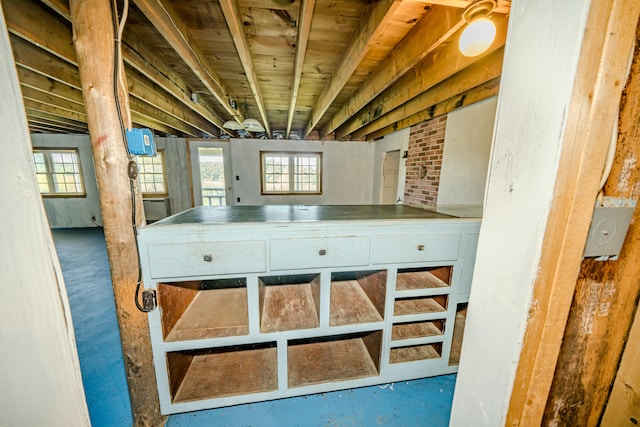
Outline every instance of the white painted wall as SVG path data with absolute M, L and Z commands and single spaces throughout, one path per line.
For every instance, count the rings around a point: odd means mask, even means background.
M 564 126 L 564 116 L 569 104 L 590 2 L 579 0 L 542 0 L 533 2 L 512 2 L 501 85 L 496 116 L 496 126 L 491 155 L 487 188 L 461 359 L 454 397 L 450 426 L 495 426 L 504 425 L 521 350 L 538 266 L 542 252 L 542 239 L 550 211 Z
M 404 188 L 406 177 L 406 159 L 402 159 L 402 153 L 408 150 L 410 127 L 406 128 L 384 136 L 383 139 L 379 140 L 373 142 L 375 149 L 374 155 L 373 176 L 373 191 L 371 203 L 376 204 L 381 203 L 382 197 L 381 184 L 382 186 L 383 160 L 383 156 L 385 152 L 400 150 L 401 156 L 399 167 L 397 195 L 396 199 L 400 199 L 398 203 L 402 204 L 404 197 Z
M 306 141 L 235 139 L 230 140 L 232 165 L 233 205 L 300 204 L 329 205 L 354 204 L 370 204 L 373 190 L 374 143 L 370 142 Z M 260 194 L 260 151 L 285 151 L 322 152 L 323 172 L 322 195 L 290 196 L 264 196 Z M 240 180 L 234 180 L 237 175 Z M 240 202 L 236 202 L 239 196 Z
M 94 217 L 97 223 L 102 224 L 99 195 L 96 182 L 92 151 L 89 135 L 36 134 L 31 134 L 31 140 L 34 148 L 78 148 L 83 179 L 86 193 L 86 197 L 57 198 L 43 198 L 44 204 L 47 214 L 49 223 L 52 228 L 69 227 L 91 227 L 96 226 L 90 218 Z
M 83 389 L 69 306 L 63 278 L 36 181 L 32 154 L 23 104 L 4 19 L 0 19 L 0 121 L 5 142 L 0 160 L 0 269 L 2 273 L 0 291 L 0 426 L 89 426 L 90 422 Z
M 497 96 L 449 113 L 447 119 L 437 205 L 481 205 L 483 201 L 494 125 L 497 102 Z

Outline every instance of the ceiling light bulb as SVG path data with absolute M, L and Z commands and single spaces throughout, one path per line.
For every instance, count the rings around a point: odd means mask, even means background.
M 484 52 L 490 47 L 494 40 L 496 35 L 496 26 L 489 18 L 479 18 L 470 22 L 461 35 L 459 42 L 459 48 L 462 54 L 468 57 L 472 57 L 477 56 Z

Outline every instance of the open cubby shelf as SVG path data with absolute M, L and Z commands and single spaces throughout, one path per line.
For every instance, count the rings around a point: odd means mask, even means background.
M 329 325 L 335 326 L 383 321 L 386 290 L 387 271 L 377 271 L 375 272 L 363 272 L 333 273 L 331 278 L 330 303 L 330 314 Z
M 259 279 L 260 291 L 260 310 L 261 316 L 260 331 L 264 333 L 303 329 L 315 328 L 319 327 L 320 275 L 291 275 L 289 276 L 280 276 L 264 277 Z
M 447 266 L 445 267 L 417 268 L 409 269 L 402 269 L 398 270 L 396 281 L 396 290 L 399 291 L 425 289 L 450 287 L 451 283 L 451 279 L 452 267 Z
M 391 348 L 390 353 L 390 364 L 414 361 L 434 359 L 440 358 L 442 354 L 442 343 L 430 344 Z
M 288 387 L 297 387 L 328 382 L 347 380 L 375 376 L 379 374 L 382 334 L 380 330 L 366 333 L 307 339 L 290 341 L 288 345 Z
M 396 341 L 415 338 L 420 338 L 443 335 L 445 322 L 442 318 L 441 320 L 415 322 L 401 323 L 394 323 L 392 327 L 392 340 Z
M 159 304 L 162 310 L 162 326 L 164 338 L 166 342 L 244 335 L 249 333 L 248 320 L 246 279 L 227 279 L 223 280 L 178 282 L 172 283 L 158 283 L 158 296 Z
M 277 353 L 275 342 L 266 344 L 250 345 L 204 350 L 181 351 L 167 353 L 167 365 L 172 399 L 174 403 L 277 390 Z
M 396 299 L 394 302 L 394 315 L 397 316 L 434 313 L 443 312 L 447 310 L 448 296 L 446 295 L 437 295 L 439 296 L 424 297 L 402 298 Z
M 449 365 L 458 365 L 459 363 L 463 338 L 466 320 L 467 310 L 467 303 L 462 303 L 457 305 L 454 327 L 449 360 Z

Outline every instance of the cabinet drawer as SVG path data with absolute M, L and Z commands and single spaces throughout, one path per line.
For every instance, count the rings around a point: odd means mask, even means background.
M 376 264 L 393 263 L 405 263 L 436 261 L 445 261 L 456 260 L 458 256 L 460 236 L 458 233 L 439 233 L 434 234 L 392 235 L 377 235 L 374 240 L 375 244 L 373 255 L 373 262 Z
M 369 265 L 370 237 L 337 237 L 335 238 L 288 239 L 275 239 L 270 242 L 270 264 L 271 270 L 278 270 L 312 268 Z
M 148 252 L 151 277 L 160 278 L 245 273 L 266 271 L 266 241 L 241 241 L 239 242 L 213 242 L 170 244 L 159 244 L 149 245 Z

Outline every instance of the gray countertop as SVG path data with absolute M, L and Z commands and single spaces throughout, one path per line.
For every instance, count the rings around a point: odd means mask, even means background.
M 216 224 L 239 223 L 272 223 L 295 222 L 337 221 L 357 221 L 396 219 L 441 219 L 454 218 L 453 216 L 428 210 L 401 205 L 350 205 L 330 206 L 284 205 L 270 205 L 268 206 L 246 206 L 196 207 L 157 222 L 150 226 L 186 224 Z

